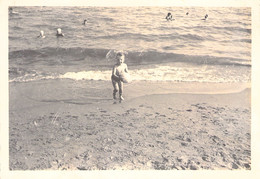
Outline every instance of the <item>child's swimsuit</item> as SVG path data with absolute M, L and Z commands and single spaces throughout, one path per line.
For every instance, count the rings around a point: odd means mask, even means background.
M 112 81 L 116 82 L 120 82 L 121 81 L 120 77 L 118 77 L 114 75 L 112 75 L 111 78 Z

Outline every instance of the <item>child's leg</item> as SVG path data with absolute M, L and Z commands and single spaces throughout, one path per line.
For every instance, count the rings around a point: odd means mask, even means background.
M 117 82 L 112 79 L 112 84 L 114 89 L 113 92 L 113 98 L 116 99 L 116 94 L 118 91 L 118 86 Z
M 122 95 L 123 91 L 123 82 L 121 81 L 118 82 L 119 90 L 119 96 L 122 101 L 123 99 Z

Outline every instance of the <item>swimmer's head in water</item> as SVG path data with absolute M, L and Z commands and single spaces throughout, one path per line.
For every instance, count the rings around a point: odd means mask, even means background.
M 38 37 L 39 38 L 45 38 L 44 33 L 43 29 L 42 31 L 41 29 L 40 34 Z
M 57 30 L 57 34 L 62 34 L 61 31 L 61 29 L 59 27 Z
M 117 61 L 119 64 L 124 63 L 125 59 L 125 55 L 121 52 L 118 52 L 116 56 Z
M 41 30 L 40 32 L 40 36 L 44 36 L 44 31 Z
M 167 21 L 170 20 L 172 20 L 172 16 L 170 12 L 169 12 L 166 17 Z

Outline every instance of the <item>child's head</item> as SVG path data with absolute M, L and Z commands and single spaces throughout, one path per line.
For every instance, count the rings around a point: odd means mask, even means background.
M 124 63 L 125 57 L 123 53 L 122 52 L 118 52 L 116 56 L 117 61 L 119 64 Z

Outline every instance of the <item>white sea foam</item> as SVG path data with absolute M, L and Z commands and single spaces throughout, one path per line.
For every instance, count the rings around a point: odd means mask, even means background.
M 111 72 L 112 71 L 83 71 L 79 72 L 68 72 L 63 75 L 60 75 L 59 78 L 66 78 L 76 80 L 110 80 Z
M 192 67 L 188 67 L 182 68 L 184 67 L 161 66 L 156 66 L 158 67 L 147 69 L 141 69 L 131 70 L 130 73 L 133 81 L 186 81 L 209 82 L 250 82 L 250 77 L 246 73 L 239 76 L 233 74 L 238 72 L 227 67 L 223 69 L 223 67 L 216 68 L 216 67 L 213 68 L 208 66 L 200 67 L 202 66 Z M 82 71 L 80 72 L 68 72 L 64 74 L 59 76 L 59 78 L 64 78 L 76 80 L 103 80 L 107 81 L 111 79 L 111 71 Z
M 251 80 L 249 74 L 251 73 L 249 68 L 243 67 L 238 67 L 234 69 L 232 66 L 210 66 L 206 65 L 202 66 L 171 66 L 165 65 L 161 66 L 157 65 L 156 67 L 145 69 L 138 69 L 130 70 L 130 75 L 133 81 L 163 81 L 186 82 L 219 82 L 223 83 L 232 82 L 250 82 Z M 62 74 L 28 74 L 10 80 L 9 82 L 26 82 L 39 80 L 52 79 L 61 79 L 84 80 L 95 80 L 110 81 L 112 72 L 109 70 L 100 71 L 100 70 L 89 71 L 69 72 Z M 237 68 L 242 68 L 238 70 Z

